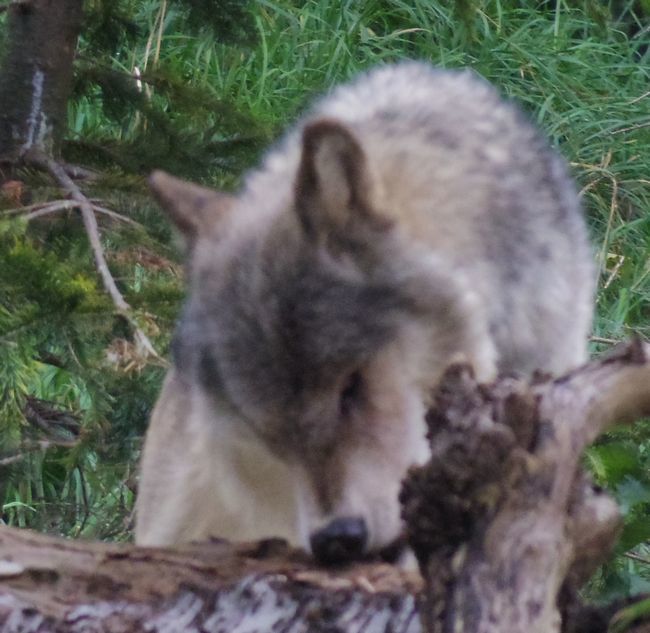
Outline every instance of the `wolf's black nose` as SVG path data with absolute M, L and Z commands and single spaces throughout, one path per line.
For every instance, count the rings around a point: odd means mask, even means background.
M 364 519 L 360 518 L 343 517 L 335 519 L 325 526 L 311 535 L 310 540 L 311 548 L 314 556 L 321 564 L 332 564 L 348 562 L 359 559 L 364 553 L 368 537 L 366 525 Z

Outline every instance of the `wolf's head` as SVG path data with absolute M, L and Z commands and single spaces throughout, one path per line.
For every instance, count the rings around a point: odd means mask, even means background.
M 400 534 L 398 491 L 407 467 L 426 458 L 423 417 L 425 396 L 443 365 L 455 353 L 473 347 L 468 304 L 445 266 L 403 235 L 398 222 L 381 209 L 380 186 L 360 145 L 347 128 L 335 121 L 320 120 L 303 128 L 288 182 L 276 182 L 277 191 L 232 197 L 182 182 L 159 172 L 152 177 L 152 188 L 189 243 L 189 297 L 174 341 L 176 367 L 200 386 L 214 410 L 214 425 L 224 410 L 255 436 L 271 457 L 289 463 L 302 486 L 287 486 L 287 494 L 298 494 L 302 540 L 321 560 L 344 560 L 389 546 Z

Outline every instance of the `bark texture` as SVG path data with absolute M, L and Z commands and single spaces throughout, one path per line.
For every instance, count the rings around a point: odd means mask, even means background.
M 330 571 L 313 568 L 302 554 L 291 551 L 278 540 L 236 547 L 220 542 L 174 550 L 137 548 L 133 546 L 74 542 L 3 527 L 0 531 L 0 630 L 4 633 L 37 633 L 79 632 L 126 633 L 131 631 L 225 633 L 342 633 L 347 631 L 417 633 L 421 630 L 416 607 L 416 594 L 420 581 L 416 574 L 407 575 L 386 564 L 370 564 Z
M 15 162 L 33 148 L 51 156 L 57 156 L 66 126 L 67 102 L 72 88 L 72 67 L 77 39 L 81 28 L 83 0 L 31 0 L 8 7 L 7 27 L 8 37 L 0 71 L 0 158 L 9 162 Z
M 609 552 L 619 529 L 618 509 L 611 499 L 592 485 L 580 466 L 583 448 L 609 427 L 650 413 L 650 346 L 636 341 L 603 360 L 588 365 L 560 379 L 526 382 L 505 378 L 490 386 L 478 385 L 466 366 L 451 367 L 442 381 L 428 419 L 432 456 L 428 464 L 411 472 L 401 493 L 409 539 L 426 577 L 423 590 L 418 577 L 384 564 L 359 564 L 346 568 L 318 569 L 303 555 L 276 541 L 233 546 L 221 541 L 172 550 L 67 541 L 9 528 L 0 528 L 0 631 L 10 633 L 51 632 L 119 632 L 140 631 L 240 633 L 465 633 L 604 633 L 619 604 L 604 608 L 584 607 L 577 598 L 577 589 Z M 629 632 L 648 633 L 650 625 L 639 621 Z
M 582 630 L 594 633 L 604 629 L 576 628 L 587 612 L 576 605 L 577 590 L 611 551 L 619 530 L 618 508 L 612 499 L 592 484 L 580 464 L 584 448 L 610 427 L 650 413 L 650 346 L 636 341 L 601 361 L 590 364 L 559 379 L 529 383 L 505 378 L 490 386 L 477 385 L 468 366 L 451 367 L 436 393 L 435 404 L 427 418 L 432 454 L 429 464 L 410 473 L 402 493 L 408 535 L 426 579 L 425 600 L 422 612 L 427 633 L 547 633 Z

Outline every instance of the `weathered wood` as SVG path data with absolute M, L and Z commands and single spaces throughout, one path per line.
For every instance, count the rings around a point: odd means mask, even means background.
M 468 632 L 475 633 L 604 633 L 617 605 L 601 609 L 582 607 L 576 597 L 578 587 L 609 552 L 620 525 L 616 505 L 592 485 L 581 467 L 582 449 L 608 427 L 650 413 L 650 346 L 636 341 L 610 357 L 588 365 L 560 379 L 528 383 L 506 377 L 489 386 L 477 385 L 466 366 L 451 367 L 441 383 L 428 419 L 432 456 L 428 464 L 409 473 L 402 496 L 409 538 L 426 577 L 422 598 L 416 598 L 421 587 L 418 577 L 383 564 L 362 563 L 346 568 L 318 569 L 303 555 L 276 541 L 233 546 L 223 541 L 171 550 L 67 541 L 14 529 L 0 527 L 0 631 L 8 633 L 170 631 L 246 633 L 364 633 Z M 640 633 L 649 627 L 640 622 L 633 631 Z
M 410 473 L 402 494 L 410 539 L 427 580 L 422 611 L 427 632 L 518 633 L 551 633 L 571 629 L 576 591 L 609 553 L 619 531 L 618 506 L 605 494 L 592 486 L 580 463 L 584 448 L 609 427 L 650 413 L 650 348 L 637 340 L 605 359 L 591 363 L 562 378 L 529 383 L 505 378 L 490 386 L 477 385 L 468 366 L 451 367 L 437 391 L 435 405 L 427 417 L 433 459 L 425 466 Z
M 276 541 L 234 546 L 222 541 L 174 550 L 141 548 L 135 546 L 67 541 L 16 529 L 0 528 L 0 630 L 6 633 L 167 631 L 243 633 L 337 631 L 418 633 L 420 629 L 415 596 L 420 583 L 417 574 L 406 574 L 386 564 L 367 564 L 336 570 L 315 569 L 303 555 Z

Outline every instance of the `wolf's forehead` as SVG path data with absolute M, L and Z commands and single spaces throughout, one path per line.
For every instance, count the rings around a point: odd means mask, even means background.
M 251 337 L 280 357 L 284 356 L 293 364 L 307 370 L 309 366 L 325 364 L 344 364 L 373 350 L 391 335 L 400 298 L 399 293 L 385 284 L 371 284 L 342 278 L 313 262 L 297 259 L 289 270 L 280 271 L 271 269 L 263 272 L 253 283 L 235 275 L 226 288 L 222 300 L 223 309 L 230 314 L 228 329 L 234 333 L 236 339 L 244 340 Z
M 307 252 L 289 255 L 279 252 L 273 262 L 249 250 L 232 263 L 219 292 L 212 296 L 215 336 L 212 353 L 216 355 L 221 374 L 227 379 L 237 376 L 240 386 L 246 385 L 251 389 L 260 387 L 255 399 L 262 400 L 294 399 L 310 388 L 325 387 L 346 371 L 351 371 L 366 361 L 394 336 L 408 303 L 400 288 L 391 284 L 389 280 L 369 280 L 359 276 L 345 275 Z

